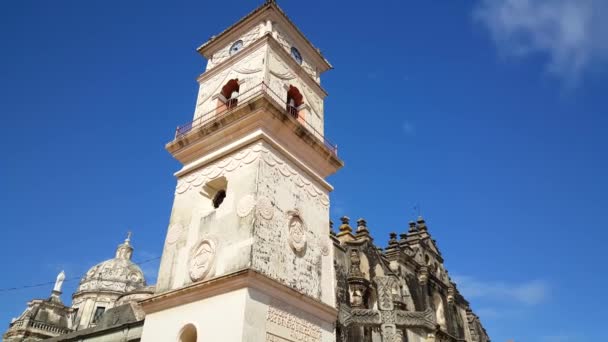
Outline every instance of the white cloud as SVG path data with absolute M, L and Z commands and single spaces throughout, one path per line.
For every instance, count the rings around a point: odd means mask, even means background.
M 414 126 L 411 122 L 407 121 L 404 121 L 402 126 L 403 130 L 406 135 L 413 135 L 415 131 L 415 127 Z
M 481 0 L 474 12 L 474 19 L 486 26 L 499 49 L 506 56 L 523 57 L 539 53 L 547 57 L 548 71 L 569 83 L 576 83 L 586 71 L 594 67 L 600 67 L 608 62 L 608 23 L 605 19 L 608 15 L 608 1 L 604 0 Z
M 506 301 L 516 301 L 523 304 L 532 305 L 540 303 L 546 299 L 548 295 L 549 289 L 548 285 L 544 282 L 539 280 L 534 280 L 519 284 L 502 282 L 486 282 L 478 280 L 472 277 L 464 276 L 454 276 L 453 278 L 456 283 L 459 290 L 466 298 L 485 298 L 493 300 Z

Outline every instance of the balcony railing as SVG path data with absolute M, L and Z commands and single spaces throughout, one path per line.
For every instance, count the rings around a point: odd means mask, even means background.
M 44 322 L 38 321 L 30 321 L 29 326 L 33 328 L 60 335 L 66 334 L 70 332 L 70 330 L 66 328 L 63 328 L 48 324 Z
M 327 148 L 335 155 L 337 155 L 337 145 L 333 144 L 327 139 L 308 122 L 304 118 L 299 117 L 297 108 L 290 105 L 277 94 L 266 84 L 263 82 L 241 93 L 235 98 L 228 99 L 226 105 L 222 108 L 217 108 L 203 114 L 193 121 L 177 127 L 174 139 L 178 139 L 186 135 L 194 129 L 203 127 L 213 123 L 225 117 L 237 109 L 248 103 L 252 102 L 260 97 L 265 97 L 279 109 L 285 115 L 295 119 L 297 123 L 305 128 L 309 131 L 317 138 L 322 141 Z

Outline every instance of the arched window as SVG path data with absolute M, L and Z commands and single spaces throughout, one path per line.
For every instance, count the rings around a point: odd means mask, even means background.
M 299 117 L 299 108 L 303 103 L 303 97 L 297 88 L 293 86 L 290 86 L 287 95 L 286 108 L 287 112 L 295 118 Z
M 192 324 L 187 324 L 187 325 L 183 327 L 179 335 L 179 337 L 178 342 L 197 342 L 197 332 L 196 327 Z
M 222 87 L 221 94 L 226 101 L 225 103 L 226 109 L 230 109 L 236 107 L 238 103 L 239 89 L 239 84 L 238 79 L 231 79 Z

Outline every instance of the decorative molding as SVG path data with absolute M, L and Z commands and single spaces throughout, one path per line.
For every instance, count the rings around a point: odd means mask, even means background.
M 262 160 L 269 166 L 278 169 L 281 174 L 295 183 L 299 188 L 303 188 L 308 195 L 312 198 L 316 198 L 320 204 L 325 207 L 329 207 L 329 200 L 328 196 L 309 180 L 304 177 L 285 161 L 277 156 L 269 147 L 260 142 L 249 146 L 243 149 L 205 167 L 194 171 L 178 179 L 176 190 L 176 195 L 185 193 L 190 190 L 199 188 L 210 180 L 226 175 L 245 165 L 248 165 L 258 160 Z M 258 199 L 258 206 L 260 203 Z
M 317 318 L 323 322 L 333 324 L 337 317 L 337 310 L 333 307 L 321 302 L 260 273 L 250 269 L 246 269 L 206 281 L 191 284 L 182 288 L 162 293 L 141 301 L 141 305 L 146 314 L 157 312 L 178 306 L 245 288 L 252 288 L 297 308 Z
M 270 220 L 273 218 L 274 214 L 274 207 L 270 199 L 264 196 L 260 196 L 257 201 L 257 203 L 256 207 L 258 215 L 262 218 L 266 220 Z

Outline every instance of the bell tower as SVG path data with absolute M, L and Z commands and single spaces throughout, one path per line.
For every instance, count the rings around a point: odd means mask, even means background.
M 183 165 L 175 174 L 177 180 L 174 201 L 161 261 L 155 295 L 141 303 L 146 315 L 142 341 L 263 341 L 290 342 L 335 341 L 334 324 L 336 320 L 333 247 L 329 234 L 329 193 L 333 189 L 325 179 L 344 165 L 337 155 L 337 148 L 324 137 L 324 99 L 327 94 L 320 84 L 320 76 L 332 66 L 273 1 L 267 2 L 199 47 L 198 52 L 208 60 L 206 70 L 198 77 L 199 91 L 192 121 L 176 129 L 175 137 L 165 148 Z

